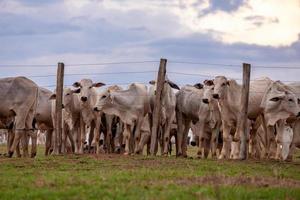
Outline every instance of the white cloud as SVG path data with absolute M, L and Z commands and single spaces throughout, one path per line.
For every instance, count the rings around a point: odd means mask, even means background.
M 240 42 L 250 44 L 278 46 L 284 46 L 289 45 L 298 40 L 298 35 L 300 32 L 300 28 L 299 24 L 300 20 L 300 5 L 299 0 L 280 1 L 276 0 L 248 0 L 245 4 L 241 6 L 236 10 L 231 12 L 227 12 L 220 10 L 213 12 L 203 16 L 199 16 L 199 12 L 202 10 L 196 7 L 191 7 L 187 9 L 175 10 L 175 12 L 179 17 L 185 26 L 189 28 L 191 31 L 204 33 L 213 34 L 214 38 L 225 43 L 235 43 Z

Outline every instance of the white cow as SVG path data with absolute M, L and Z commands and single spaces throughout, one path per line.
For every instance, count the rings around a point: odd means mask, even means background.
M 80 100 L 80 125 L 81 129 L 80 133 L 81 137 L 80 142 L 80 146 L 79 153 L 83 153 L 84 147 L 84 145 L 86 141 L 85 137 L 86 129 L 90 130 L 89 131 L 89 148 L 91 145 L 96 147 L 96 150 L 98 154 L 100 151 L 99 143 L 100 137 L 100 132 L 101 114 L 94 111 L 93 108 L 95 107 L 97 100 L 97 92 L 95 88 L 97 88 L 106 85 L 100 82 L 94 83 L 93 82 L 93 81 L 89 79 L 82 79 L 82 80 L 73 84 L 73 87 L 78 88 L 80 88 L 79 98 Z
M 32 81 L 24 77 L 12 77 L 8 78 L 4 78 L 0 79 L 0 100 L 1 104 L 0 109 L 0 118 L 7 118 L 14 117 L 14 129 L 15 135 L 13 143 L 10 148 L 8 153 L 9 157 L 12 157 L 15 150 L 21 139 L 22 139 L 23 154 L 24 158 L 28 156 L 28 150 L 27 135 L 33 135 L 33 130 L 32 132 L 33 127 L 32 125 L 37 104 L 38 90 L 38 86 Z M 35 156 L 36 150 L 32 148 L 31 157 Z
M 200 139 L 199 144 L 198 156 L 201 157 L 202 153 L 203 142 L 205 127 L 209 122 L 210 117 L 210 112 L 208 104 L 203 102 L 203 95 L 204 91 L 203 89 L 203 85 L 199 83 L 194 86 L 196 87 L 190 86 L 183 86 L 180 90 L 176 95 L 176 115 L 178 128 L 177 139 L 178 140 L 177 145 L 178 148 L 177 153 L 178 156 L 187 156 L 187 137 L 191 122 L 194 124 L 198 123 L 198 135 Z
M 120 145 L 118 140 L 117 138 L 114 142 L 113 133 L 113 127 L 116 127 L 117 122 L 118 123 L 122 123 L 117 119 L 118 117 L 114 115 L 105 114 L 104 116 L 105 120 L 105 124 L 102 124 L 103 126 L 105 125 L 105 128 L 106 132 L 104 135 L 104 140 L 107 148 L 107 152 L 110 153 L 113 151 L 112 148 L 113 147 L 117 146 L 117 152 L 120 148 Z M 110 92 L 115 91 L 121 91 L 122 89 L 120 86 L 114 85 L 109 87 L 105 90 L 109 90 Z M 116 133 L 118 139 L 119 134 L 118 130 L 116 130 Z M 103 92 L 106 93 L 107 91 Z M 116 146 L 115 144 L 116 141 Z M 101 97 L 101 94 L 100 95 Z
M 63 126 L 62 145 L 62 153 L 66 153 L 67 150 L 68 138 L 71 144 L 72 150 L 72 151 L 76 153 L 79 153 L 80 145 L 80 111 L 81 113 L 80 106 L 80 102 L 78 93 L 80 92 L 80 89 L 77 89 L 73 90 L 69 88 L 64 88 L 63 93 L 63 110 L 62 114 L 63 120 L 62 128 Z M 49 98 L 53 100 L 56 99 L 56 94 L 54 94 Z M 53 106 L 52 112 L 55 113 L 55 106 Z
M 180 88 L 174 83 L 169 80 L 165 80 L 164 86 L 163 87 L 161 105 L 161 113 L 159 123 L 159 127 L 158 132 L 159 130 L 162 134 L 162 140 L 161 145 L 162 143 L 162 149 L 161 149 L 164 155 L 168 155 L 168 148 L 170 140 L 170 136 L 171 126 L 175 118 L 176 97 L 174 92 L 173 92 L 172 88 L 175 89 L 180 90 Z M 156 81 L 153 80 L 153 81 L 148 82 L 152 85 L 149 90 L 150 98 L 150 102 L 152 113 L 154 109 L 154 108 L 157 86 Z M 153 118 L 152 114 L 151 117 Z
M 288 118 L 287 121 L 287 125 L 283 124 L 286 125 L 283 127 L 284 129 L 283 135 L 276 135 L 276 140 L 277 144 L 280 144 L 277 146 L 281 146 L 281 157 L 284 160 L 289 159 L 287 160 L 292 160 L 295 147 L 300 147 L 300 114 L 299 112 L 297 118 L 293 117 Z M 294 82 L 290 84 L 288 84 L 288 86 L 296 96 L 298 105 L 300 106 L 300 82 Z M 292 134 L 292 140 L 290 145 L 289 143 L 290 137 Z M 289 130 L 288 126 L 292 128 L 292 130 Z M 277 156 L 280 155 L 277 150 Z
M 125 154 L 128 154 L 134 151 L 128 147 L 130 146 L 131 133 L 135 126 L 135 131 L 134 135 L 135 139 L 135 152 L 138 148 L 138 144 L 140 140 L 140 132 L 143 122 L 144 116 L 148 113 L 150 109 L 149 100 L 147 92 L 147 87 L 144 85 L 136 83 L 132 83 L 127 90 L 117 91 L 110 91 L 108 90 L 100 95 L 97 104 L 94 109 L 97 111 L 102 111 L 106 114 L 118 116 L 124 124 L 124 130 L 123 134 L 125 141 Z
M 49 155 L 52 142 L 52 136 L 54 129 L 54 125 L 53 125 L 51 113 L 52 113 L 52 103 L 50 100 L 52 93 L 51 91 L 45 88 L 43 88 L 39 87 L 38 100 L 36 111 L 34 116 L 36 128 L 42 131 L 46 131 L 46 142 L 45 155 Z
M 276 121 L 287 116 L 294 115 L 299 109 L 296 104 L 291 102 L 294 107 L 286 107 L 286 103 L 289 98 L 294 98 L 291 92 L 284 87 L 278 82 L 274 82 L 267 78 L 264 78 L 251 81 L 250 88 L 248 114 L 248 118 L 255 121 L 257 117 L 263 114 L 264 116 L 264 121 L 267 127 L 274 126 Z M 222 119 L 223 135 L 223 146 L 220 158 L 228 157 L 231 143 L 230 136 L 231 131 L 234 130 L 234 141 L 240 141 L 240 137 L 243 132 L 241 128 L 240 118 L 241 96 L 242 86 L 238 84 L 235 80 L 227 80 L 227 78 L 223 76 L 218 76 L 213 80 L 214 84 L 214 92 L 213 97 L 218 100 Z M 265 130 L 267 133 L 268 138 L 272 138 L 270 131 Z M 283 97 L 279 104 L 275 103 L 282 95 Z M 268 141 L 272 139 L 267 139 Z M 267 150 L 268 152 L 268 145 Z

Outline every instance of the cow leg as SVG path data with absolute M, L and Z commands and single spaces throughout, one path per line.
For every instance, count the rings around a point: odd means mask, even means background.
M 176 156 L 182 156 L 183 152 L 182 154 L 182 144 L 184 128 L 183 118 L 182 113 L 181 114 L 178 110 L 176 113 L 177 121 L 177 126 L 178 130 L 177 133 L 176 148 L 176 152 L 177 152 Z
M 53 130 L 47 130 L 46 133 L 46 139 L 45 152 L 45 156 L 46 156 L 50 154 L 50 150 L 52 141 L 52 136 Z
M 74 127 L 73 129 L 68 131 L 67 134 L 68 134 L 68 138 L 71 144 L 72 152 L 73 154 L 75 151 L 75 143 L 74 136 L 73 131 L 74 133 Z
M 12 130 L 8 130 L 7 145 L 7 153 L 9 153 L 9 152 L 14 140 L 14 131 Z
M 81 129 L 80 124 L 76 124 L 74 127 L 73 131 L 75 132 L 73 134 L 75 138 L 75 154 L 77 154 L 80 152 L 80 148 L 81 138 L 80 140 L 81 135 L 81 133 L 80 135 Z
M 100 129 L 96 128 L 96 126 L 95 122 L 92 122 L 90 126 L 90 130 L 88 136 L 88 152 L 91 153 L 92 153 L 92 151 L 96 150 L 93 146 L 92 148 L 92 144 L 94 137 L 94 132 L 100 131 L 98 130 Z M 98 146 L 100 145 L 96 145 L 96 149 L 97 147 Z
M 148 131 L 143 131 L 141 135 L 141 139 L 139 143 L 138 151 L 135 153 L 139 154 L 143 154 L 143 150 L 145 145 L 151 142 L 150 140 L 151 136 L 151 133 Z
M 168 151 L 170 139 L 171 124 L 173 120 L 173 118 L 171 122 L 169 119 L 167 120 L 166 121 L 164 132 L 164 139 L 163 137 L 164 145 L 164 155 L 168 155 Z
M 195 135 L 196 139 L 198 135 L 198 144 L 199 148 L 197 153 L 197 157 L 200 158 L 204 158 L 205 156 L 204 157 L 205 143 L 205 133 L 206 135 L 204 128 L 205 130 L 205 123 L 203 122 L 198 122 L 195 124 L 197 132 Z
M 121 139 L 122 132 L 121 128 L 122 130 L 122 124 L 121 126 L 120 121 L 117 125 L 116 136 L 115 134 L 114 141 L 114 145 L 115 147 L 114 152 L 116 153 L 120 153 L 121 151 L 121 141 L 120 143 Z
M 141 128 L 143 124 L 144 118 L 145 117 L 141 116 L 137 118 L 139 119 L 138 120 L 137 122 L 135 131 L 134 136 L 134 140 L 135 144 L 134 145 L 134 152 L 137 153 L 138 151 L 138 146 L 140 142 L 141 134 Z
M 85 133 L 86 129 L 85 124 L 81 116 L 80 119 L 80 135 L 79 133 L 80 137 L 79 152 L 77 153 L 82 154 L 84 153 L 85 137 L 86 131 Z
M 125 141 L 125 151 L 124 155 L 129 155 L 130 153 L 130 146 L 129 148 L 130 144 L 131 130 L 131 126 L 127 124 L 125 124 L 125 128 L 123 134 Z
M 190 126 L 191 121 L 189 120 L 183 120 L 185 121 L 184 128 L 183 136 L 183 140 L 181 144 L 182 146 L 182 153 L 183 157 L 187 157 L 187 148 L 188 134 Z
M 34 158 L 36 156 L 37 152 L 37 132 L 36 130 L 34 131 L 28 131 L 28 136 L 30 136 L 31 140 L 31 158 Z
M 219 159 L 229 158 L 228 157 L 228 155 L 230 151 L 231 143 L 230 132 L 231 130 L 230 125 L 229 127 L 225 121 L 222 121 L 223 133 L 223 145 L 220 156 L 219 155 Z
M 211 140 L 211 146 L 212 158 L 216 158 L 217 156 L 217 151 L 218 141 L 219 133 L 220 129 L 219 131 L 219 126 L 215 127 L 212 131 Z
M 10 157 L 12 157 L 14 152 L 15 151 L 17 146 L 23 138 L 23 135 L 25 138 L 25 130 L 24 130 L 26 126 L 26 119 L 24 115 L 24 113 L 19 113 L 21 114 L 17 114 L 15 118 L 15 135 L 13 143 L 11 147 L 10 148 L 8 155 Z M 26 144 L 24 144 L 25 146 L 23 147 L 24 155 L 22 156 L 27 157 L 28 157 L 28 148 L 26 153 Z

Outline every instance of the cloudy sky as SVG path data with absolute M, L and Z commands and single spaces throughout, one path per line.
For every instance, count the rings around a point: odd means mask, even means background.
M 188 83 L 195 83 L 216 75 L 224 75 L 235 78 L 241 78 L 241 63 L 246 62 L 253 64 L 252 78 L 267 76 L 276 79 L 289 81 L 300 80 L 300 69 L 292 69 L 300 66 L 300 0 L 290 0 L 286 1 L 272 0 L 121 0 L 0 0 L 0 77 L 22 75 L 29 76 L 40 85 L 51 87 L 55 82 L 56 64 L 63 61 L 66 65 L 65 85 L 70 85 L 75 81 L 85 77 L 111 84 L 117 83 L 146 82 L 155 78 L 155 74 L 161 57 L 168 59 L 167 69 L 169 78 L 181 85 Z M 259 66 L 269 67 L 274 66 L 283 68 L 259 68 Z M 114 63 L 116 64 L 90 65 L 100 63 Z M 135 72 L 147 72 L 127 74 L 119 72 Z M 82 66 L 77 64 L 88 64 Z

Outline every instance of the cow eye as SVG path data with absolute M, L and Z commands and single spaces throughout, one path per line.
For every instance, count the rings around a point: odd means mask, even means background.
M 269 100 L 272 101 L 276 102 L 280 100 L 280 98 L 279 97 L 275 97 Z
M 289 102 L 293 102 L 293 99 L 289 99 Z
M 71 94 L 67 93 L 66 96 L 69 96 Z
M 213 88 L 210 90 L 214 90 L 214 86 Z
M 222 83 L 222 86 L 226 86 L 226 84 L 224 83 Z
M 103 94 L 102 99 L 106 98 L 106 95 L 104 95 Z
M 93 87 L 91 86 L 88 88 L 91 89 Z

